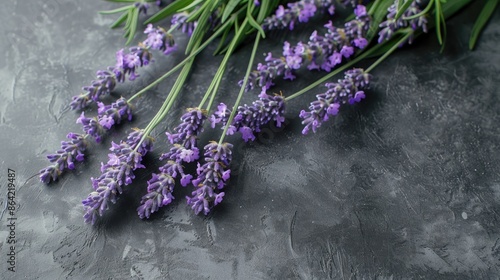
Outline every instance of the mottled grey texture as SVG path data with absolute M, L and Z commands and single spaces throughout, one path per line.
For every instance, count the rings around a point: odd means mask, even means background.
M 191 190 L 178 187 L 174 194 L 177 200 L 147 221 L 139 220 L 135 211 L 145 190 L 144 181 L 162 164 L 155 159 L 167 146 L 163 131 L 175 127 L 183 107 L 197 104 L 221 58 L 212 58 L 207 51 L 196 65 L 184 92 L 184 98 L 168 120 L 154 133 L 158 138 L 156 151 L 145 161 L 149 169 L 138 172 L 138 182 L 127 187 L 119 200 L 94 227 L 84 224 L 81 202 L 91 190 L 90 177 L 97 176 L 111 140 L 118 141 L 132 126 L 144 127 L 173 83 L 172 78 L 138 101 L 138 116 L 133 123 L 122 125 L 100 145 L 93 145 L 86 162 L 54 184 L 46 186 L 31 177 L 47 164 L 44 154 L 56 150 L 67 132 L 81 129 L 75 121 L 79 114 L 68 110 L 69 99 L 92 79 L 95 71 L 114 63 L 114 52 L 124 45 L 120 32 L 107 29 L 113 18 L 98 15 L 97 11 L 114 7 L 112 3 L 100 1 L 50 0 L 16 0 L 2 6 L 0 30 L 0 98 L 0 181 L 2 202 L 4 206 L 7 167 L 16 170 L 18 182 L 17 274 L 6 271 L 6 212 L 2 217 L 0 236 L 2 279 L 415 279 L 497 279 L 500 272 L 500 119 L 499 74 L 500 14 L 497 10 L 474 52 L 467 51 L 468 35 L 478 10 L 477 5 L 449 23 L 447 50 L 441 55 L 433 35 L 424 37 L 413 46 L 399 51 L 374 71 L 375 83 L 363 102 L 340 112 L 338 116 L 323 125 L 317 134 L 302 136 L 298 111 L 306 106 L 322 88 L 288 103 L 288 125 L 281 131 L 266 130 L 257 143 L 245 144 L 236 137 L 229 137 L 235 144 L 234 172 L 223 202 L 209 217 L 194 216 L 183 198 Z M 134 85 L 120 85 L 116 95 L 127 96 L 183 59 L 179 53 L 169 58 L 156 57 L 156 63 L 146 70 Z M 230 72 L 222 82 L 221 96 L 234 98 L 250 49 L 246 45 L 230 63 Z M 303 72 L 295 83 L 279 82 L 286 95 L 313 80 L 316 74 Z M 280 51 L 283 33 L 263 43 L 260 52 Z M 306 34 L 314 27 L 306 26 L 287 39 L 296 42 L 299 34 Z M 218 130 L 203 138 L 217 137 Z M 181 47 L 187 41 L 179 34 Z M 250 94 L 244 99 L 248 102 L 255 98 Z

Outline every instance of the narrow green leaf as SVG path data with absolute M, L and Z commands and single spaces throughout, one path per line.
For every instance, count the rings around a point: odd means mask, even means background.
M 479 36 L 481 32 L 492 15 L 497 6 L 500 1 L 498 0 L 488 0 L 485 4 L 478 17 L 472 29 L 471 36 L 469 42 L 469 47 L 471 50 L 474 48 Z
M 370 28 L 367 33 L 367 37 L 368 42 L 371 42 L 375 37 L 378 33 L 378 29 L 381 22 L 385 19 L 388 12 L 388 8 L 395 2 L 392 0 L 380 0 L 372 16 L 372 22 L 370 26 Z
M 406 2 L 402 5 L 397 7 L 399 8 L 395 18 L 396 20 L 400 18 L 403 14 L 410 6 L 413 2 L 413 0 L 406 0 Z
M 178 0 L 173 2 L 152 16 L 147 20 L 143 23 L 146 24 L 157 22 L 163 19 L 176 13 L 181 9 L 192 3 L 195 0 Z
M 435 2 L 435 15 L 436 33 L 440 46 L 441 45 L 443 44 L 443 41 L 441 31 L 441 25 L 442 21 L 441 18 L 442 14 L 441 3 L 439 0 Z
M 178 10 L 178 12 L 187 11 L 192 10 L 193 9 L 201 3 L 202 3 L 207 0 L 194 0 L 194 2 Z M 215 0 L 211 0 L 213 1 Z
M 99 11 L 99 14 L 112 14 L 126 11 L 135 7 L 133 5 L 129 5 L 127 6 L 126 6 L 119 8 L 111 10 L 105 11 Z
M 240 2 L 240 0 L 229 0 L 228 4 L 225 6 L 221 21 L 223 23 L 224 23 L 238 5 Z
M 220 54 L 222 52 L 223 48 L 227 46 L 226 41 L 227 37 L 229 34 L 231 30 L 231 27 L 229 27 L 225 29 L 223 34 L 220 39 L 218 46 L 215 52 L 214 51 L 214 55 Z
M 444 50 L 446 42 L 447 34 L 446 24 L 445 19 L 443 14 L 441 17 L 441 22 L 443 30 L 443 42 L 440 50 L 441 54 Z
M 126 45 L 128 45 L 133 39 L 136 32 L 137 27 L 138 23 L 139 11 L 138 9 L 134 9 L 131 22 L 128 36 L 128 40 L 126 41 Z
M 109 27 L 113 29 L 117 27 L 123 23 L 127 18 L 128 13 L 126 12 L 124 13 Z
M 211 14 L 210 8 L 211 2 L 212 1 L 206 1 L 200 9 L 202 11 L 200 16 L 198 20 L 197 21 L 197 25 L 193 32 L 189 41 L 186 47 L 185 53 L 187 54 L 190 53 L 193 46 L 196 41 L 200 40 L 200 38 L 204 37 L 205 33 L 207 30 L 209 25 L 208 21 Z M 189 21 L 191 17 L 187 19 Z

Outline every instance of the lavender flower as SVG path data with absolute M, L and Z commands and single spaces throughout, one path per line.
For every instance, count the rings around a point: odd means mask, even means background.
M 115 87 L 118 82 L 123 82 L 128 78 L 131 82 L 139 76 L 136 71 L 140 67 L 148 65 L 152 60 L 152 54 L 149 50 L 160 50 L 166 55 L 176 50 L 176 46 L 172 36 L 162 28 L 154 28 L 150 23 L 144 32 L 148 35 L 146 40 L 134 47 L 130 48 L 128 54 L 122 49 L 116 53 L 116 65 L 105 70 L 101 70 L 97 71 L 97 80 L 92 81 L 91 85 L 82 88 L 84 92 L 79 95 L 73 97 L 70 105 L 72 109 L 82 109 L 99 100 L 101 96 L 109 94 Z
M 291 80 L 295 79 L 294 71 L 306 65 L 309 70 L 320 69 L 329 72 L 337 65 L 354 54 L 356 48 L 361 49 L 365 48 L 368 43 L 365 37 L 370 25 L 370 18 L 364 6 L 358 5 L 354 11 L 356 17 L 353 21 L 346 22 L 343 28 L 334 27 L 331 21 L 325 25 L 327 32 L 321 37 L 316 30 L 311 35 L 307 44 L 300 42 L 293 47 L 287 42 L 284 43 L 282 57 L 273 57 L 272 53 L 268 53 L 265 59 L 265 64 L 259 63 L 256 70 L 251 73 L 246 90 L 252 89 L 257 85 L 262 88 L 262 92 L 266 92 L 273 84 L 274 79 L 279 76 Z
M 122 118 L 127 117 L 129 121 L 132 119 L 131 105 L 122 97 L 115 102 L 110 105 L 105 105 L 98 101 L 98 116 L 91 118 L 86 118 L 83 111 L 76 122 L 82 124 L 84 132 L 89 135 L 93 137 L 98 144 L 105 134 L 114 124 L 118 124 L 121 122 Z
M 427 18 L 425 14 L 413 19 L 407 20 L 406 17 L 410 17 L 423 12 L 419 6 L 420 1 L 418 0 L 412 2 L 412 3 L 399 19 L 395 19 L 398 9 L 398 1 L 396 0 L 393 5 L 388 8 L 388 12 L 386 17 L 386 21 L 382 22 L 379 26 L 380 28 L 378 42 L 380 43 L 391 38 L 395 31 L 399 30 L 398 29 L 410 26 L 414 30 L 421 28 L 426 34 L 428 30 L 427 25 Z M 409 36 L 408 43 L 411 44 L 413 40 L 413 36 Z
M 135 177 L 133 173 L 136 169 L 145 167 L 141 164 L 143 156 L 152 149 L 153 138 L 147 136 L 142 145 L 138 146 L 144 132 L 143 130 L 135 130 L 128 136 L 126 141 L 122 141 L 120 144 L 112 143 L 110 150 L 112 153 L 108 154 L 108 163 L 102 164 L 101 169 L 102 174 L 96 179 L 91 178 L 94 190 L 82 203 L 86 212 L 84 216 L 85 222 L 94 224 L 98 215 L 101 217 L 106 209 L 107 211 L 109 202 L 116 203 L 117 196 L 122 193 L 122 186 L 130 184 Z
M 175 179 L 180 175 L 180 182 L 182 186 L 186 186 L 192 181 L 192 175 L 184 173 L 183 162 L 189 163 L 199 159 L 199 150 L 197 147 L 197 137 L 203 130 L 203 123 L 206 118 L 206 111 L 198 108 L 189 108 L 185 114 L 181 117 L 181 123 L 173 130 L 177 133 L 166 133 L 169 140 L 173 145 L 170 151 L 161 155 L 160 160 L 167 160 L 166 164 L 159 168 L 160 173 L 153 174 L 152 178 L 148 181 L 147 194 L 142 197 L 141 204 L 137 209 L 138 214 L 141 219 L 150 217 L 150 214 L 156 212 L 160 208 L 170 203 L 174 198 L 172 194 L 175 186 Z
M 225 193 L 221 191 L 230 177 L 230 170 L 228 167 L 232 159 L 232 144 L 228 143 L 219 144 L 213 141 L 205 146 L 205 164 L 202 165 L 198 164 L 197 173 L 197 178 L 191 182 L 195 186 L 196 190 L 192 192 L 191 197 L 187 196 L 187 202 L 195 212 L 195 214 L 199 214 L 202 211 L 206 215 L 210 212 L 211 208 L 221 202 L 225 194 Z
M 154 28 L 152 24 L 148 24 L 147 28 L 145 29 L 144 33 L 148 35 L 147 39 L 142 43 L 149 49 L 164 51 L 162 52 L 167 55 L 171 53 L 177 49 L 177 45 L 176 45 L 172 35 L 166 31 L 162 28 Z
M 359 102 L 365 98 L 365 94 L 364 89 L 368 87 L 371 78 L 371 74 L 365 73 L 363 69 L 356 68 L 351 70 L 346 71 L 344 79 L 340 80 L 336 83 L 327 83 L 325 84 L 328 89 L 326 92 L 317 95 L 317 100 L 312 102 L 309 107 L 309 111 L 302 110 L 298 116 L 304 120 L 302 122 L 305 126 L 302 132 L 303 134 L 307 134 L 312 129 L 314 133 L 321 126 L 322 122 L 327 121 L 329 117 L 337 114 L 341 105 L 348 103 L 349 104 L 353 104 Z
M 275 121 L 276 126 L 280 128 L 284 120 L 285 104 L 283 96 L 279 95 L 270 96 L 262 92 L 259 96 L 259 100 L 253 102 L 252 106 L 244 105 L 238 107 L 237 112 L 227 131 L 227 134 L 232 134 L 237 131 L 241 133 L 245 142 L 255 140 L 254 132 L 260 132 L 260 128 L 271 121 Z M 213 129 L 218 123 L 225 127 L 229 118 L 231 112 L 223 102 L 218 106 L 218 110 L 209 118 Z
M 64 170 L 67 169 L 73 170 L 75 168 L 74 163 L 75 160 L 80 162 L 84 160 L 84 156 L 83 152 L 86 150 L 87 144 L 85 135 L 78 134 L 74 133 L 70 133 L 66 136 L 70 141 L 61 141 L 61 149 L 54 154 L 47 155 L 48 160 L 54 164 L 47 167 L 41 170 L 39 177 L 42 182 L 46 183 L 57 180 Z
M 303 23 L 308 22 L 310 18 L 314 16 L 318 8 L 319 7 L 328 10 L 329 14 L 332 15 L 334 14 L 335 8 L 332 0 L 302 0 L 287 4 L 288 8 L 284 8 L 281 4 L 277 9 L 274 15 L 265 19 L 263 24 L 263 28 L 267 30 L 288 28 L 293 31 L 295 25 L 297 21 Z
M 189 17 L 189 13 L 185 12 L 179 12 L 181 13 L 173 14 L 171 22 L 172 26 L 175 26 L 184 33 L 188 34 L 188 36 L 191 36 L 195 28 L 196 28 L 197 22 L 186 22 Z

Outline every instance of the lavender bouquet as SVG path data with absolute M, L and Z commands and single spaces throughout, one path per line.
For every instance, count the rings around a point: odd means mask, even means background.
M 135 178 L 136 169 L 145 168 L 141 161 L 153 148 L 152 131 L 167 118 L 171 117 L 174 103 L 183 96 L 182 88 L 199 54 L 211 44 L 218 44 L 215 54 L 223 56 L 218 69 L 199 102 L 186 109 L 177 126 L 167 130 L 165 138 L 172 146 L 159 157 L 164 163 L 144 185 L 144 194 L 138 201 L 137 213 L 141 219 L 147 218 L 173 201 L 175 186 L 191 187 L 191 193 L 185 200 L 195 213 L 209 214 L 212 208 L 223 201 L 230 177 L 233 144 L 225 141 L 227 135 L 239 134 L 245 142 L 254 141 L 263 127 L 270 125 L 281 127 L 285 121 L 285 114 L 298 114 L 304 126 L 301 134 L 314 133 L 332 117 L 340 113 L 343 107 L 355 104 L 365 99 L 372 78 L 371 71 L 396 50 L 412 42 L 421 34 L 435 28 L 438 42 L 444 47 L 446 39 L 446 19 L 467 6 L 473 0 L 429 0 L 387 0 L 361 1 L 305 0 L 295 1 L 263 0 L 217 0 L 211 1 L 193 0 L 160 1 L 140 0 L 108 0 L 126 5 L 102 14 L 121 14 L 111 28 L 123 26 L 126 44 L 132 43 L 142 26 L 138 23 L 143 13 L 148 17 L 143 31 L 147 38 L 135 46 L 116 51 L 116 64 L 96 73 L 96 78 L 70 101 L 70 107 L 79 113 L 76 122 L 82 125 L 82 133 L 71 132 L 61 144 L 61 149 L 47 156 L 50 164 L 39 172 L 39 179 L 47 184 L 58 180 L 64 171 L 76 169 L 78 162 L 83 161 L 92 140 L 99 144 L 114 126 L 134 117 L 136 99 L 173 74 L 179 72 L 175 82 L 161 107 L 146 127 L 133 129 L 123 141 L 112 142 L 107 162 L 101 164 L 100 175 L 91 179 L 90 195 L 82 200 L 85 222 L 93 224 L 113 205 Z M 132 96 L 119 98 L 107 105 L 104 101 L 120 82 L 139 80 L 141 69 L 154 61 L 153 57 L 159 55 L 179 55 L 173 30 L 181 30 L 189 39 L 183 60 L 159 78 Z M 281 54 L 269 53 L 254 67 L 259 44 L 273 30 L 291 31 L 297 26 L 308 22 L 313 17 L 329 18 L 326 22 L 303 41 L 293 45 L 285 40 Z M 214 104 L 229 61 L 240 45 L 253 40 L 253 46 L 246 73 L 240 82 L 234 85 L 240 93 L 224 103 Z M 296 80 L 299 68 L 317 72 L 320 79 L 292 94 L 282 94 L 275 86 L 276 79 Z M 469 47 L 473 49 L 480 33 L 499 1 L 487 1 L 473 28 Z M 313 100 L 308 107 L 298 112 L 286 112 L 286 105 L 297 97 L 309 94 L 310 90 L 323 84 L 324 92 L 308 98 Z M 200 136 L 205 130 L 220 128 L 220 138 L 206 143 L 200 143 Z M 241 104 L 242 96 L 251 90 L 257 93 L 255 100 L 251 105 Z M 356 68 L 356 63 L 369 58 L 378 58 L 366 69 Z M 349 12 L 347 17 L 336 16 L 338 9 Z M 190 164 L 197 168 L 193 174 L 187 171 Z M 149 17 L 152 9 L 159 10 Z

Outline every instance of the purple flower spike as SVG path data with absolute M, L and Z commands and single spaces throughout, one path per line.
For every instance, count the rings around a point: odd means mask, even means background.
M 149 218 L 151 214 L 158 211 L 158 209 L 170 203 L 174 198 L 172 194 L 175 186 L 175 179 L 180 176 L 180 182 L 182 186 L 186 186 L 192 182 L 192 175 L 184 173 L 183 162 L 193 162 L 199 159 L 199 150 L 197 147 L 197 137 L 203 130 L 203 123 L 206 118 L 206 111 L 198 108 L 189 108 L 186 113 L 182 115 L 180 124 L 173 130 L 177 133 L 166 133 L 169 140 L 173 145 L 170 151 L 161 155 L 160 160 L 167 160 L 166 164 L 159 168 L 160 174 L 153 174 L 153 176 L 148 182 L 147 194 L 142 197 L 141 204 L 137 209 L 138 214 L 141 219 Z
M 47 155 L 48 160 L 53 164 L 41 170 L 39 177 L 42 182 L 46 183 L 57 180 L 62 173 L 65 169 L 74 169 L 74 162 L 75 160 L 79 162 L 84 160 L 84 152 L 87 146 L 86 135 L 83 135 L 74 133 L 70 133 L 66 136 L 70 141 L 61 141 L 61 149 L 54 154 Z
M 367 89 L 372 75 L 365 73 L 363 69 L 356 68 L 345 72 L 345 76 L 343 80 L 340 80 L 336 83 L 329 83 L 325 84 L 328 89 L 325 93 L 318 94 L 317 99 L 310 104 L 309 111 L 302 110 L 298 116 L 304 120 L 302 122 L 305 126 L 302 132 L 303 134 L 307 134 L 312 129 L 313 133 L 320 127 L 323 122 L 328 120 L 330 115 L 331 116 L 337 115 L 339 110 L 340 106 L 347 103 L 352 104 L 359 102 L 366 97 L 363 90 Z
M 91 104 L 95 101 L 99 99 L 100 96 L 109 94 L 115 87 L 117 81 L 112 71 L 106 71 L 98 70 L 96 76 L 97 76 L 97 80 L 91 82 L 91 86 L 86 86 L 82 88 L 84 92 L 79 95 L 73 97 L 72 101 L 70 105 L 73 110 L 77 109 L 80 110 L 86 107 Z
M 148 35 L 147 39 L 143 43 L 146 47 L 150 49 L 163 51 L 164 54 L 167 55 L 171 53 L 177 49 L 173 36 L 162 28 L 154 28 L 152 24 L 148 24 L 147 28 L 145 29 L 144 33 Z
M 273 120 L 278 128 L 281 126 L 285 119 L 284 115 L 285 111 L 285 104 L 283 96 L 279 95 L 270 96 L 262 92 L 259 96 L 259 100 L 253 102 L 252 106 L 244 105 L 238 107 L 237 112 L 231 124 L 227 134 L 231 134 L 235 131 L 240 132 L 245 142 L 255 140 L 254 132 L 260 132 L 260 128 Z M 218 109 L 210 118 L 213 128 L 217 124 L 226 125 L 230 115 L 230 111 L 225 104 L 221 103 L 218 107 Z
M 101 169 L 102 174 L 96 179 L 92 177 L 92 182 L 94 190 L 86 199 L 82 201 L 85 211 L 84 219 L 88 223 L 94 224 L 98 215 L 101 217 L 106 209 L 107 211 L 109 202 L 116 203 L 118 195 L 122 193 L 122 186 L 131 184 L 135 176 L 132 172 L 139 168 L 144 168 L 141 162 L 144 155 L 152 149 L 153 138 L 148 137 L 144 140 L 140 148 L 136 152 L 136 149 L 143 134 L 143 130 L 136 130 L 129 135 L 126 141 L 122 141 L 120 144 L 112 143 L 111 152 L 108 156 L 109 160 L 106 164 L 102 164 Z
M 415 16 L 423 11 L 418 4 L 422 1 L 417 0 L 412 2 L 412 3 L 399 19 L 395 19 L 398 9 L 398 1 L 394 1 L 396 2 L 388 8 L 388 12 L 386 17 L 386 21 L 383 22 L 378 26 L 382 28 L 380 29 L 378 41 L 380 43 L 384 41 L 389 40 L 392 36 L 398 29 L 410 26 L 414 30 L 421 28 L 426 34 L 428 30 L 427 25 L 427 19 L 426 15 L 422 15 L 418 17 L 408 20 L 404 18 Z M 409 36 L 408 43 L 411 44 L 413 40 L 413 36 Z
M 89 135 L 93 137 L 97 143 L 101 142 L 102 136 L 106 133 L 106 129 L 102 126 L 97 117 L 91 118 L 86 118 L 83 112 L 82 112 L 80 117 L 77 119 L 76 123 L 82 124 L 84 132 Z
M 264 93 L 274 84 L 274 80 L 279 76 L 283 76 L 283 78 L 292 80 L 296 78 L 294 74 L 295 71 L 305 66 L 310 70 L 323 70 L 329 72 L 344 61 L 342 59 L 347 59 L 353 56 L 355 52 L 355 48 L 363 49 L 367 46 L 368 42 L 365 37 L 370 25 L 370 18 L 364 6 L 358 5 L 355 10 L 356 18 L 344 24 L 343 28 L 339 28 L 334 26 L 331 21 L 325 25 L 327 31 L 324 35 L 320 35 L 316 30 L 312 33 L 307 43 L 298 42 L 296 46 L 292 46 L 287 42 L 284 43 L 282 57 L 276 57 L 269 53 L 265 57 L 265 64 L 259 63 L 257 69 L 250 74 L 246 90 L 252 89 L 258 85 Z M 242 81 L 240 81 L 240 86 L 242 85 Z
M 166 134 L 171 144 L 179 143 L 188 148 L 192 147 L 192 136 L 196 137 L 198 135 L 203 131 L 203 122 L 207 119 L 206 111 L 198 108 L 188 108 L 186 113 L 181 116 L 181 123 L 173 130 L 178 133 L 166 133 Z
M 195 28 L 196 28 L 197 22 L 186 22 L 189 17 L 189 13 L 185 12 L 181 12 L 173 15 L 172 18 L 171 22 L 172 26 L 177 26 L 177 29 L 181 30 L 182 32 L 187 34 L 190 37 L 192 34 Z
M 286 9 L 281 5 L 278 7 L 274 15 L 265 19 L 263 24 L 263 28 L 267 30 L 289 28 L 287 29 L 293 30 L 296 23 L 299 22 L 303 23 L 308 22 L 310 18 L 314 16 L 318 8 L 324 9 L 328 11 L 330 15 L 334 15 L 334 1 L 330 0 L 301 0 L 296 2 L 288 3 Z
M 195 186 L 196 190 L 192 192 L 191 197 L 187 196 L 187 202 L 194 211 L 196 215 L 203 211 L 206 216 L 209 213 L 212 207 L 220 203 L 225 193 L 221 191 L 229 178 L 230 171 L 228 168 L 232 159 L 232 144 L 227 143 L 219 144 L 213 141 L 205 146 L 205 164 L 198 166 L 197 173 L 197 178 L 191 182 Z

